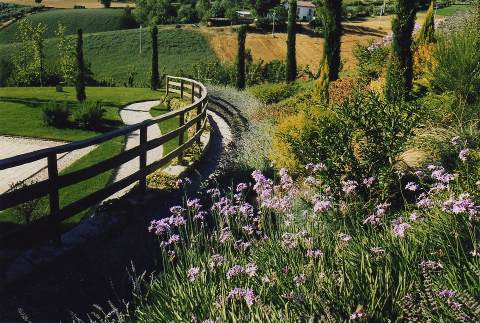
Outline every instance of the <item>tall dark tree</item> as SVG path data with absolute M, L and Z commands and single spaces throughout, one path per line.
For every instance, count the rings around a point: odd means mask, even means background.
M 245 45 L 247 30 L 247 25 L 243 25 L 239 28 L 237 37 L 238 45 L 238 50 L 236 60 L 236 85 L 237 89 L 244 89 L 246 84 L 246 78 L 245 55 Z
M 297 69 L 296 58 L 296 23 L 297 1 L 295 0 L 288 0 L 288 13 L 287 36 L 287 46 L 286 69 L 286 82 L 292 82 L 296 80 Z
M 396 6 L 396 14 L 392 21 L 393 38 L 392 51 L 391 57 L 387 73 L 385 90 L 386 98 L 391 101 L 398 99 L 402 99 L 408 96 L 412 88 L 413 76 L 412 37 L 416 15 L 416 1 L 412 0 L 398 0 Z
M 76 50 L 77 66 L 76 89 L 76 96 L 78 101 L 81 102 L 85 101 L 86 97 L 85 86 L 86 74 L 86 70 L 84 58 L 83 53 L 83 34 L 82 29 L 78 29 L 77 34 L 77 43 Z
M 325 57 L 329 68 L 329 80 L 334 81 L 338 79 L 340 68 L 340 64 L 341 38 L 342 28 L 341 24 L 342 20 L 342 0 L 325 0 L 323 13 L 324 35 L 325 39 L 324 46 Z
M 158 57 L 158 30 L 157 25 L 153 26 L 151 31 L 152 45 L 152 52 L 151 73 L 151 89 L 153 90 L 157 90 L 159 86 L 160 80 L 159 76 Z

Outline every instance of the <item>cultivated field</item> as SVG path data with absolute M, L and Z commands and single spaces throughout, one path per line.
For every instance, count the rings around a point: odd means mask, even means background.
M 41 4 L 47 7 L 60 8 L 72 8 L 76 5 L 84 6 L 87 8 L 104 8 L 100 1 L 94 0 L 43 0 Z M 34 1 L 30 0 L 2 0 L 2 2 L 7 3 L 12 3 L 22 5 L 28 5 L 30 6 L 34 4 Z M 135 6 L 135 4 L 130 2 L 112 2 L 110 7 L 116 7 Z

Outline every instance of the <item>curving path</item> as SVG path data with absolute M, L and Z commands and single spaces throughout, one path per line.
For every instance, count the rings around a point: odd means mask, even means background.
M 120 112 L 121 118 L 125 125 L 131 125 L 142 122 L 148 119 L 151 119 L 150 109 L 160 104 L 162 101 L 157 100 L 153 101 L 142 102 L 131 104 L 123 108 Z M 139 170 L 139 158 L 135 158 L 120 166 L 113 179 L 113 182 L 118 181 Z M 139 145 L 140 141 L 140 129 L 128 135 L 126 140 L 125 151 Z M 147 165 L 159 159 L 163 156 L 163 145 L 147 152 Z M 161 136 L 160 128 L 156 125 L 148 128 L 147 133 L 147 139 L 149 140 L 157 138 Z M 117 198 L 127 193 L 135 184 L 129 186 L 111 196 L 107 199 Z

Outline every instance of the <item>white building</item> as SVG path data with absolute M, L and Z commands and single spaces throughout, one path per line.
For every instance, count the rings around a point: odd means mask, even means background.
M 297 1 L 297 20 L 306 21 L 310 21 L 314 18 L 315 12 L 315 5 L 310 1 Z M 288 1 L 285 1 L 284 4 L 285 8 L 288 9 Z

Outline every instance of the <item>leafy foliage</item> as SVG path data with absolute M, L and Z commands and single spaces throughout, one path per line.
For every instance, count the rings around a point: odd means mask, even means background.
M 264 104 L 268 104 L 277 103 L 294 95 L 300 90 L 300 86 L 295 83 L 279 83 L 275 84 L 264 84 L 255 86 L 250 88 L 249 91 Z
M 69 120 L 70 110 L 66 102 L 62 103 L 58 103 L 55 101 L 51 101 L 46 104 L 42 110 L 44 123 L 49 126 L 52 126 L 58 128 L 64 128 L 68 126 Z
M 425 19 L 424 23 L 421 28 L 417 36 L 417 38 L 416 42 L 419 44 L 426 44 L 431 43 L 435 41 L 435 32 L 434 9 L 434 1 L 432 1 L 428 9 Z
M 103 123 L 103 117 L 105 113 L 105 110 L 102 106 L 101 102 L 92 102 L 86 101 L 76 106 L 78 107 L 74 110 L 73 117 L 74 121 L 80 128 L 92 130 L 99 130 Z

